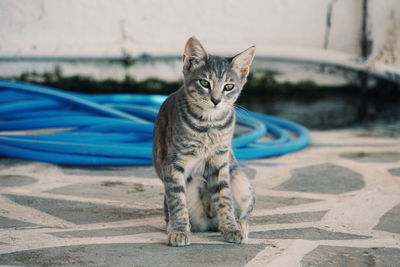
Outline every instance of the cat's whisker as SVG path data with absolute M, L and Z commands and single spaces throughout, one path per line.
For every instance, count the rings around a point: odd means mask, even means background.
M 244 114 L 239 113 L 237 113 L 238 118 L 239 117 L 242 117 L 244 115 L 247 117 L 249 117 L 250 116 L 249 111 L 248 109 L 243 106 L 236 104 L 234 104 L 234 107 L 241 111 Z

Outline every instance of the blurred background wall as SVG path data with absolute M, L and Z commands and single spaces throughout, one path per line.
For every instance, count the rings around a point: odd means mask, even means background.
M 268 54 L 271 48 L 294 47 L 335 50 L 355 55 L 363 55 L 372 53 L 373 57 L 380 57 L 382 53 L 400 54 L 400 5 L 398 0 L 260 0 L 244 1 L 224 0 L 218 1 L 174 0 L 166 1 L 144 0 L 118 0 L 114 1 L 100 0 L 0 0 L 0 56 L 80 56 L 113 57 L 127 54 L 137 56 L 144 53 L 154 55 L 172 55 L 181 54 L 183 44 L 189 36 L 195 35 L 216 53 L 233 53 L 256 43 L 259 55 Z M 398 56 L 394 57 L 392 63 L 399 64 Z

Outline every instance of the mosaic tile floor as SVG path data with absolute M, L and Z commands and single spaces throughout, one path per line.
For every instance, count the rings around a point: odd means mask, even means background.
M 139 167 L 89 167 L 63 166 L 5 158 L 0 159 L 0 265 L 17 266 L 250 266 L 400 266 L 400 138 L 362 137 L 351 131 L 328 131 L 324 132 L 312 132 L 312 145 L 300 152 L 275 158 L 246 161 L 242 162 L 256 189 L 257 201 L 251 222 L 250 242 L 244 246 L 224 243 L 219 233 L 193 233 L 191 247 L 173 248 L 165 245 L 166 238 L 162 213 L 163 188 L 151 166 Z

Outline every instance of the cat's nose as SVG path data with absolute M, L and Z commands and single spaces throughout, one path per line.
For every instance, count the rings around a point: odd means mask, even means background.
M 212 97 L 211 96 L 211 100 L 216 107 L 221 101 L 221 99 L 216 99 Z

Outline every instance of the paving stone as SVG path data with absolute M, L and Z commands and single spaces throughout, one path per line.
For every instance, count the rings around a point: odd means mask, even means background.
M 10 228 L 27 227 L 34 226 L 36 225 L 28 222 L 26 222 L 9 218 L 1 216 L 0 217 L 0 229 L 3 228 Z
M 77 238 L 100 237 L 119 236 L 132 235 L 153 232 L 160 232 L 161 230 L 157 228 L 151 226 L 145 225 L 141 225 L 143 226 L 127 227 L 108 228 L 104 229 L 87 230 L 73 231 L 68 231 L 48 233 L 52 235 L 63 238 Z
M 160 216 L 164 215 L 162 209 L 139 209 L 113 206 L 75 201 L 64 200 L 44 198 L 15 195 L 4 195 L 9 199 L 21 205 L 27 206 L 36 209 L 53 216 L 58 217 L 70 222 L 77 224 L 85 224 L 105 222 L 110 222 L 123 220 L 143 218 L 146 217 Z
M 74 175 L 97 176 L 106 176 L 129 177 L 152 178 L 156 178 L 158 177 L 155 171 L 153 166 L 92 166 L 94 167 L 88 166 L 69 166 L 59 165 L 63 173 L 69 175 Z
M 247 166 L 250 165 L 254 166 L 271 167 L 275 167 L 283 165 L 283 163 L 275 162 L 265 162 L 258 160 L 241 160 L 238 162 L 245 162 L 243 163 Z
M 388 170 L 391 175 L 396 176 L 400 176 L 400 168 L 392 168 L 394 169 L 390 169 Z
M 176 248 L 168 246 L 164 244 L 148 244 L 144 243 L 132 244 L 118 244 L 95 244 L 59 247 L 41 249 L 24 251 L 5 254 L 0 254 L 0 262 L 3 264 L 13 265 L 46 266 L 59 266 L 63 265 L 74 266 L 195 266 L 243 266 L 262 250 L 267 246 L 263 245 L 248 244 L 244 246 L 229 244 L 192 244 L 191 246 Z
M 395 233 L 399 233 L 400 235 L 400 204 L 390 210 L 381 217 L 379 222 L 378 225 L 376 225 L 374 229 L 376 230 L 380 230 Z
M 262 196 L 256 195 L 256 200 L 255 209 L 274 209 L 287 206 L 299 205 L 309 203 L 320 201 L 320 200 L 304 198 L 298 198 L 294 197 L 288 198 L 284 197 L 268 196 Z
M 367 266 L 377 266 L 394 267 L 399 266 L 400 260 L 400 249 L 396 248 L 387 248 L 383 247 L 373 248 L 359 248 L 351 247 L 329 246 L 320 245 L 316 249 L 305 255 L 301 262 L 301 266 L 306 267 L 346 266 L 352 266 L 356 267 Z
M 349 159 L 352 159 L 359 162 L 393 162 L 400 161 L 400 153 L 392 152 L 367 152 L 369 153 L 363 152 L 358 152 L 354 153 L 345 153 L 340 155 L 341 157 Z
M 250 180 L 254 180 L 257 173 L 257 171 L 253 168 L 247 167 L 243 167 L 243 170 L 247 176 Z
M 275 188 L 276 190 L 293 191 L 307 192 L 327 194 L 339 194 L 361 189 L 365 184 L 362 175 L 347 168 L 329 163 L 325 163 L 296 169 L 292 170 L 292 174 L 291 178 Z
M 252 238 L 265 239 L 294 239 L 315 240 L 339 240 L 362 239 L 366 239 L 371 237 L 369 236 L 358 235 L 339 232 L 333 232 L 322 229 L 311 227 L 303 228 L 284 229 L 263 231 L 251 232 L 248 236 Z
M 19 175 L 0 175 L 0 187 L 10 187 L 23 186 L 35 183 L 36 181 L 37 183 L 37 179 L 34 178 L 29 176 Z
M 316 144 L 311 143 L 309 147 L 314 148 L 333 147 L 337 148 L 358 147 L 366 148 L 367 147 L 374 147 L 374 148 L 378 147 L 382 147 L 386 148 L 387 147 L 392 148 L 394 144 L 388 144 L 370 143 L 354 143 L 348 144 L 330 143 L 314 143 Z
M 12 158 L 8 158 L 0 157 L 0 170 L 8 169 L 8 168 L 25 165 L 32 163 L 31 161 L 19 159 Z
M 320 221 L 326 213 L 328 211 L 324 210 L 326 211 L 304 212 L 299 213 L 279 214 L 274 215 L 256 216 L 252 216 L 250 219 L 250 224 L 254 225 L 273 224 L 287 224 L 294 223 L 309 222 L 313 222 Z
M 144 185 L 140 183 L 126 183 L 110 180 L 99 183 L 82 183 L 65 186 L 48 191 L 49 192 L 58 194 L 78 196 L 82 197 L 114 200 L 123 201 L 129 203 L 143 203 L 157 205 L 161 208 L 163 204 L 164 194 L 163 186 L 154 186 Z

